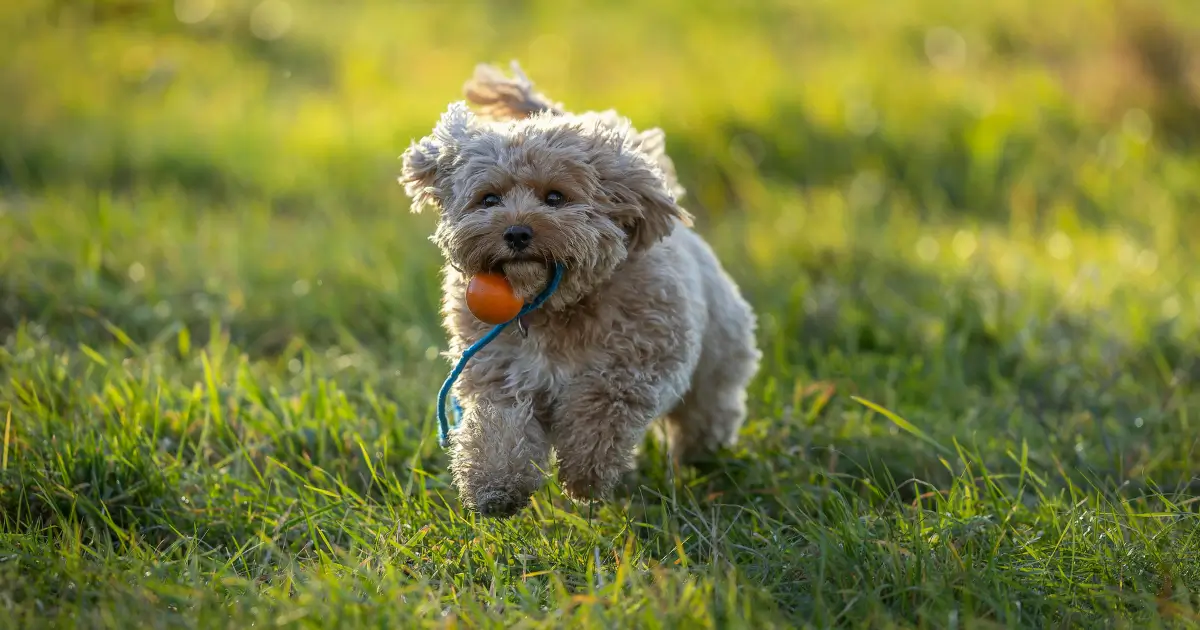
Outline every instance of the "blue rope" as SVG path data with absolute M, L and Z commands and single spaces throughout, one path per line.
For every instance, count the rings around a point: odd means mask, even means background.
M 466 349 L 440 389 L 437 401 L 437 417 L 439 425 L 439 443 L 444 448 L 448 446 L 451 427 L 446 414 L 446 399 L 453 385 L 469 361 L 475 354 L 492 341 L 509 325 L 528 313 L 540 307 L 557 289 L 565 270 L 564 264 L 556 262 L 553 276 L 548 285 L 531 303 L 525 305 L 518 314 L 508 321 L 497 325 L 483 337 Z M 457 400 L 452 398 L 452 403 L 456 427 L 463 411 Z

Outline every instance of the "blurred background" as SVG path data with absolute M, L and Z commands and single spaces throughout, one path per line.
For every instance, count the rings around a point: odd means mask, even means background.
M 754 433 L 801 407 L 818 382 L 914 410 L 915 419 L 956 434 L 980 426 L 999 440 L 1019 440 L 1032 425 L 1072 456 L 1193 472 L 1179 440 L 1189 421 L 1166 403 L 1182 383 L 1200 376 L 1195 357 L 1200 293 L 1190 241 L 1200 233 L 1200 6 L 1192 0 L 1002 0 L 612 1 L 8 0 L 0 10 L 0 328 L 8 334 L 69 344 L 113 343 L 112 328 L 133 344 L 162 343 L 188 330 L 193 347 L 220 333 L 249 357 L 298 373 L 298 348 L 325 355 L 330 379 L 379 375 L 395 401 L 411 401 L 408 417 L 428 422 L 434 388 L 446 369 L 436 313 L 438 254 L 428 240 L 435 217 L 411 214 L 397 178 L 402 149 L 428 131 L 478 63 L 519 61 L 540 90 L 574 110 L 616 108 L 640 127 L 662 127 L 688 194 L 683 201 L 760 312 L 767 365 L 756 384 Z M 829 440 L 879 430 L 848 422 L 829 429 Z M 1146 447 L 1115 456 L 1110 434 Z

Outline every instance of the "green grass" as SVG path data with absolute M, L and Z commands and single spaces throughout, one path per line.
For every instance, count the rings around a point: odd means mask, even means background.
M 263 40 L 275 4 L 219 1 L 202 22 L 186 24 L 207 2 L 16 0 L 0 9 L 0 290 L 0 626 L 9 627 L 1137 627 L 1200 627 L 1200 256 L 1188 246 L 1200 229 L 1200 81 L 1200 12 L 1191 0 L 1145 2 L 892 0 L 888 2 L 292 2 L 285 35 Z M 436 440 L 433 395 L 449 367 L 436 314 L 439 256 L 427 239 L 434 217 L 410 215 L 397 177 L 401 150 L 429 130 L 477 62 L 519 60 L 541 89 L 575 109 L 616 107 L 642 127 L 663 126 L 699 225 L 760 313 L 764 359 L 739 447 L 717 468 L 669 470 L 659 443 L 647 440 L 635 475 L 613 503 L 591 509 L 570 504 L 552 483 L 518 519 L 483 521 L 461 511 Z

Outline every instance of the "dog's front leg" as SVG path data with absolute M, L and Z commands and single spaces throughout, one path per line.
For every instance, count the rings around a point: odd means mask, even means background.
M 462 426 L 453 432 L 450 453 L 450 465 L 461 499 L 465 506 L 487 517 L 506 517 L 515 514 L 527 505 L 531 497 L 542 485 L 549 448 L 549 441 L 540 423 L 534 419 L 531 404 L 508 400 L 498 403 L 483 397 L 465 402 Z
M 560 482 L 566 494 L 576 500 L 601 500 L 607 497 L 625 472 L 632 470 L 635 450 L 655 416 L 663 385 L 647 372 L 630 369 L 605 369 L 592 371 L 574 379 L 561 398 L 554 417 L 552 434 L 558 462 Z

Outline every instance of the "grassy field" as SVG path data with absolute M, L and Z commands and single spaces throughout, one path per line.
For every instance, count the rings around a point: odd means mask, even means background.
M 797 1 L 455 1 L 11 0 L 0 5 L 0 168 L 0 627 L 643 627 L 1200 628 L 1200 255 L 1188 245 L 1200 231 L 1200 6 L 1193 0 Z M 428 131 L 477 63 L 516 59 L 545 92 L 574 109 L 617 107 L 640 127 L 662 126 L 698 223 L 760 314 L 764 363 L 738 451 L 718 468 L 669 470 L 658 442 L 647 440 L 637 473 L 613 504 L 590 509 L 570 504 L 552 485 L 517 519 L 484 521 L 460 510 L 435 433 L 434 395 L 449 366 L 437 314 L 439 256 L 428 239 L 435 218 L 411 213 L 397 178 L 401 150 Z

